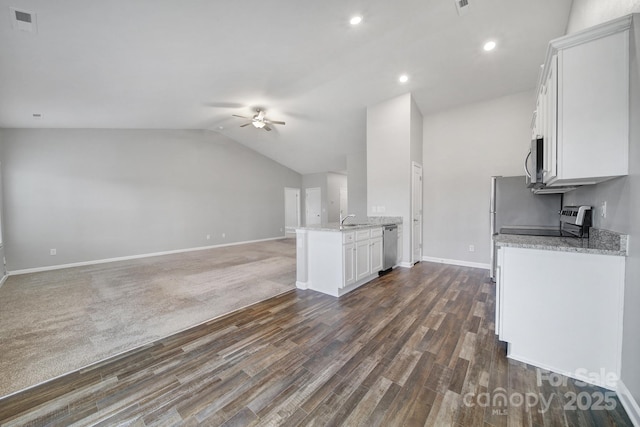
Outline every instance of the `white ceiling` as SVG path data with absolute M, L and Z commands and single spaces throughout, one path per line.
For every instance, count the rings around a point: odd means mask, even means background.
M 549 39 L 564 35 L 572 0 L 469 0 L 470 8 L 465 16 L 458 16 L 453 0 L 334 0 L 312 1 L 288 0 L 182 0 L 0 0 L 0 127 L 43 128 L 123 128 L 208 129 L 219 132 L 303 174 L 346 169 L 346 155 L 364 150 L 366 106 L 411 91 L 424 115 L 446 108 L 534 88 Z M 287 121 L 272 132 L 238 126 L 244 122 L 230 114 L 250 115 L 252 107 L 266 108 L 268 118 Z M 10 6 L 37 14 L 37 34 L 13 30 L 10 19 Z M 487 55 L 481 48 L 487 39 L 497 40 L 498 48 Z M 365 21 L 355 28 L 348 24 L 353 14 L 361 14 Z M 397 78 L 403 72 L 410 76 L 409 83 L 399 85 Z M 34 112 L 44 117 L 33 119 Z

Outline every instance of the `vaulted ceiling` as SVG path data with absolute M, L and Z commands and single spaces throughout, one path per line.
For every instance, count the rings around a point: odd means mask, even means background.
M 0 127 L 41 128 L 117 128 L 206 129 L 223 134 L 299 172 L 304 173 L 345 170 L 346 155 L 364 150 L 366 107 L 410 91 L 424 115 L 468 103 L 534 88 L 549 39 L 564 35 L 572 0 L 469 0 L 468 12 L 459 17 L 453 0 L 326 0 L 322 1 L 140 0 L 0 0 Z M 245 121 L 230 115 L 251 115 L 257 106 L 265 109 L 270 119 L 287 121 L 269 133 L 250 126 L 239 128 Z M 35 14 L 36 31 L 28 32 L 13 28 L 10 7 Z M 488 53 L 481 48 L 488 39 L 498 42 L 495 50 Z M 363 16 L 362 23 L 353 27 L 348 20 L 355 15 Z M 404 85 L 397 81 L 403 72 L 410 78 Z

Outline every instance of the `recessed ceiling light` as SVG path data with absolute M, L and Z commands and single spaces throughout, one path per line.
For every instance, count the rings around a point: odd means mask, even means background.
M 224 128 L 224 126 L 218 126 L 219 131 L 220 130 L 223 130 Z
M 357 25 L 361 23 L 363 18 L 361 17 L 363 16 L 353 16 L 350 20 L 350 24 L 353 25 Z
M 483 49 L 486 51 L 492 51 L 496 46 L 496 42 L 494 41 L 489 41 L 484 44 Z
M 400 83 L 406 83 L 408 80 L 409 79 L 407 75 L 406 74 L 402 74 L 404 75 L 401 75 L 398 79 Z

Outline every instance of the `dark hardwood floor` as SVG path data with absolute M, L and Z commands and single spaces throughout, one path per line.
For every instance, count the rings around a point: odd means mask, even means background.
M 4 425 L 210 425 L 243 426 L 247 425 L 478 426 L 530 425 L 535 426 L 617 426 L 632 425 L 615 394 L 606 404 L 573 409 L 571 398 L 584 392 L 594 397 L 607 391 L 593 387 L 582 387 L 565 377 L 557 388 L 534 368 L 505 358 L 505 347 L 494 335 L 495 288 L 483 270 L 421 262 L 412 269 L 396 270 L 339 299 L 310 291 L 293 291 L 159 341 L 139 349 L 0 400 L 0 422 Z

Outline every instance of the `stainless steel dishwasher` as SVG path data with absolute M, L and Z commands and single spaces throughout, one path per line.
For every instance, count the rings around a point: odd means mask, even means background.
M 396 265 L 397 257 L 397 246 L 398 230 L 397 224 L 390 224 L 384 226 L 383 231 L 383 251 L 384 257 L 383 268 L 383 272 L 386 272 L 392 269 L 393 266 Z

